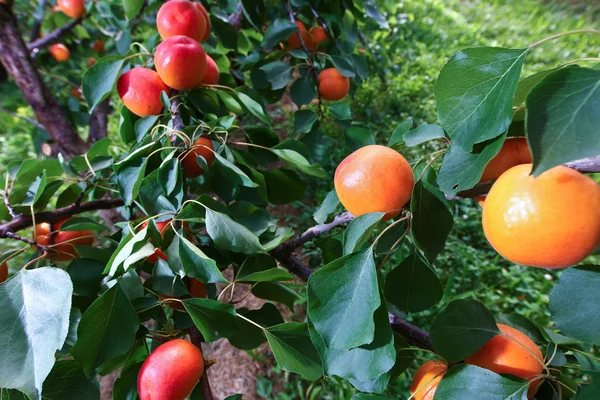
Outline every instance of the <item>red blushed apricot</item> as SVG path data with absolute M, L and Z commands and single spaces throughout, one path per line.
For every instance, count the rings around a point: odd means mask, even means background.
M 88 57 L 87 63 L 88 67 L 90 67 L 95 64 L 96 60 L 95 58 L 90 57 L 89 59 Z
M 72 87 L 70 91 L 71 95 L 79 100 L 80 102 L 84 100 L 83 99 L 82 93 L 80 88 L 76 87 Z
M 316 26 L 318 27 L 311 28 L 309 32 L 315 44 L 318 45 L 325 41 L 329 39 L 329 35 L 328 37 L 326 30 L 321 26 Z
M 318 76 L 318 89 L 322 98 L 326 100 L 335 101 L 343 99 L 348 93 L 350 89 L 350 79 L 342 75 L 334 68 L 329 68 L 322 71 Z
M 154 59 L 156 69 L 163 82 L 170 87 L 179 90 L 185 90 L 194 89 L 202 83 L 207 67 L 207 60 L 205 52 L 200 43 L 195 40 L 185 36 L 173 36 L 163 41 L 157 48 Z
M 208 85 L 213 85 L 218 83 L 220 75 L 218 67 L 216 63 L 213 58 L 206 54 L 207 65 L 206 70 L 202 83 Z
M 60 43 L 56 43 L 58 44 L 51 45 L 49 48 L 50 55 L 58 62 L 65 62 L 69 60 L 70 56 L 70 52 L 68 48 L 64 45 Z
M 160 98 L 161 90 L 169 94 L 169 89 L 164 83 L 156 72 L 147 68 L 134 68 L 120 76 L 117 85 L 117 90 L 120 97 L 126 107 L 135 114 L 141 117 L 160 114 L 163 108 Z
M 448 368 L 447 364 L 441 361 L 427 361 L 418 369 L 414 376 L 410 389 L 412 399 L 417 400 L 433 400 L 436 389 Z
M 181 339 L 176 339 L 162 345 L 152 352 L 141 367 L 138 377 L 138 392 L 141 400 L 183 400 L 189 396 L 204 372 L 204 359 L 201 351 L 191 343 Z
M 312 51 L 316 49 L 316 45 L 313 39 L 302 22 L 296 19 L 296 24 L 298 27 L 298 31 L 292 34 L 288 39 L 288 48 L 291 50 L 301 48 L 302 44 L 298 35 L 299 32 L 302 37 L 302 39 L 308 50 Z
M 67 218 L 51 225 L 50 223 L 43 223 L 36 225 L 35 230 L 36 234 L 35 239 L 38 244 L 44 246 L 52 246 L 50 252 L 44 257 L 58 261 L 69 261 L 78 256 L 74 246 L 90 246 L 94 243 L 93 232 L 89 230 L 81 231 L 60 231 L 61 226 L 70 218 Z
M 164 39 L 180 35 L 188 37 L 199 42 L 204 39 L 206 28 L 206 20 L 200 9 L 193 2 L 186 0 L 170 0 L 163 4 L 158 12 L 156 21 L 159 34 Z
M 205 172 L 198 163 L 196 159 L 197 156 L 202 156 L 206 161 L 208 166 L 210 167 L 214 161 L 215 157 L 213 152 L 214 148 L 211 140 L 207 138 L 201 137 L 194 144 L 191 151 L 180 161 L 185 171 L 188 178 L 196 178 Z
M 104 52 L 105 48 L 104 44 L 101 39 L 97 39 L 92 46 L 92 50 L 96 52 L 100 53 Z
M 207 41 L 210 35 L 211 29 L 211 23 L 209 14 L 205 7 L 200 3 L 198 2 L 194 2 L 194 4 L 201 12 L 205 20 L 205 32 L 201 42 L 203 42 Z
M 63 13 L 72 18 L 77 19 L 83 17 L 86 11 L 85 8 L 85 0 L 58 0 L 57 4 L 59 8 Z
M 8 266 L 6 262 L 5 262 L 0 265 L 0 283 L 5 282 L 8 276 Z
M 152 264 L 156 264 L 158 262 L 159 258 L 167 261 L 168 259 L 167 255 L 160 249 L 156 249 L 154 254 L 146 258 L 146 261 Z M 172 224 L 172 220 L 165 220 L 167 221 L 157 222 L 156 226 L 160 233 L 163 238 L 165 233 L 169 228 Z M 141 225 L 141 230 L 147 227 L 149 222 L 146 221 Z
M 207 294 L 206 285 L 202 282 L 197 279 L 193 278 L 189 278 L 190 280 L 188 287 L 190 295 L 195 298 L 207 298 Z

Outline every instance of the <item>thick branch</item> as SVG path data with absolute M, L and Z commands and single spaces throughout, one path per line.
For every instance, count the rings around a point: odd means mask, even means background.
M 64 34 L 70 31 L 77 25 L 81 23 L 83 19 L 79 18 L 71 21 L 65 25 L 42 37 L 27 44 L 27 47 L 30 52 L 34 52 L 51 45 L 57 43 Z

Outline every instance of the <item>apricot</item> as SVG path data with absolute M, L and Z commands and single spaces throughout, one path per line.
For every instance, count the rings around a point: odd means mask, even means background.
M 89 59 L 88 57 L 87 63 L 88 67 L 90 67 L 95 64 L 96 60 L 95 58 L 90 57 Z
M 5 282 L 8 276 L 8 266 L 6 262 L 5 262 L 0 265 L 0 283 Z
M 298 28 L 298 32 L 294 32 L 293 34 L 289 36 L 287 43 L 290 50 L 301 48 L 302 44 L 298 35 L 299 32 L 302 37 L 302 39 L 308 50 L 312 51 L 316 49 L 316 45 L 313 39 L 307 30 L 305 25 L 300 21 L 296 19 L 296 24 Z
M 216 63 L 213 58 L 206 54 L 206 59 L 207 65 L 205 74 L 202 83 L 208 85 L 213 85 L 218 83 L 220 75 L 218 67 Z
M 202 83 L 207 67 L 207 60 L 205 52 L 200 43 L 195 40 L 185 36 L 172 36 L 163 41 L 157 48 L 154 59 L 156 69 L 163 82 L 170 87 L 179 90 L 185 90 L 194 89 Z
M 44 246 L 51 246 L 49 254 L 46 255 L 45 258 L 57 261 L 69 261 L 78 256 L 74 246 L 91 246 L 94 241 L 92 230 L 76 231 L 60 231 L 61 226 L 70 219 L 67 218 L 53 224 L 47 223 L 42 223 L 35 226 L 35 239 L 38 244 Z
M 50 46 L 49 47 L 49 52 L 52 57 L 58 62 L 65 62 L 69 60 L 70 56 L 70 51 L 64 44 L 58 43 Z
M 135 114 L 141 117 L 160 114 L 163 108 L 160 98 L 161 90 L 169 94 L 169 89 L 164 83 L 156 72 L 150 69 L 138 67 L 140 68 L 134 68 L 121 75 L 117 83 L 117 90 L 120 97 L 126 107 Z
M 77 19 L 83 17 L 86 11 L 85 8 L 85 0 L 58 0 L 57 3 L 58 6 L 63 13 L 72 18 Z
M 322 71 L 318 76 L 318 89 L 322 98 L 326 100 L 335 101 L 343 99 L 348 93 L 350 89 L 350 79 L 342 75 L 334 68 L 329 68 Z
M 213 152 L 214 148 L 212 142 L 209 138 L 201 137 L 193 144 L 191 151 L 187 153 L 181 161 L 181 163 L 185 171 L 188 178 L 195 178 L 203 174 L 205 171 L 201 168 L 196 159 L 197 156 L 201 156 L 205 159 L 208 166 L 210 167 L 214 161 L 215 157 Z
M 415 374 L 411 385 L 410 392 L 413 400 L 433 400 L 437 387 L 444 375 L 447 371 L 448 367 L 446 363 L 441 361 L 427 361 L 419 368 Z
M 187 284 L 188 290 L 190 297 L 195 298 L 207 298 L 208 295 L 205 284 L 197 279 L 188 277 L 189 283 Z M 171 301 L 167 303 L 170 308 L 178 310 L 183 310 L 186 308 L 179 302 L 175 301 Z M 167 299 L 180 299 L 180 297 L 174 296 L 170 296 L 162 294 L 159 294 L 159 298 L 162 300 Z
M 334 177 L 334 186 L 340 201 L 349 212 L 356 216 L 372 212 L 385 212 L 384 220 L 390 219 L 399 214 L 402 208 L 410 199 L 414 183 L 413 171 L 404 157 L 390 148 L 379 145 L 370 145 L 358 149 L 343 160 L 337 167 Z
M 83 98 L 81 90 L 79 87 L 72 87 L 70 91 L 70 94 L 81 102 L 82 100 L 83 102 Z
M 104 44 L 101 39 L 97 39 L 92 46 L 92 50 L 96 52 L 100 53 L 104 52 L 105 48 Z
M 204 372 L 204 361 L 202 353 L 196 346 L 182 339 L 176 339 L 161 345 L 153 351 L 143 364 L 138 375 L 138 392 L 141 400 L 184 400 L 189 396 Z
M 530 266 L 549 268 L 564 268 L 578 263 L 594 251 L 600 243 L 600 186 L 593 179 L 565 166 L 558 166 L 546 171 L 535 178 L 531 175 L 532 164 L 524 164 L 513 167 L 500 176 L 493 185 L 486 198 L 482 216 L 483 228 L 486 238 L 498 253 L 514 263 Z
M 315 44 L 316 45 L 318 45 L 329 39 L 329 37 L 325 29 L 321 26 L 316 26 L 318 27 L 311 28 L 309 32 L 311 37 Z
M 498 178 L 507 170 L 517 165 L 532 163 L 532 155 L 525 137 L 511 137 L 506 140 L 498 154 L 487 164 L 481 177 L 480 182 L 484 182 L 494 180 Z
M 156 22 L 158 31 L 161 38 L 166 39 L 175 36 L 186 36 L 200 43 L 204 39 L 206 30 L 206 20 L 199 7 L 192 2 L 187 0 L 171 0 L 164 3 L 160 8 L 157 14 Z
M 158 262 L 159 258 L 167 261 L 168 259 L 167 255 L 160 249 L 156 248 L 154 254 L 146 258 L 146 261 L 152 264 L 156 264 Z M 156 222 L 156 226 L 160 233 L 163 238 L 165 233 L 172 224 L 172 220 L 166 220 L 168 221 Z M 141 229 L 145 229 L 148 225 L 148 221 L 146 221 L 142 224 Z
M 467 364 L 475 365 L 492 371 L 498 374 L 510 374 L 525 379 L 532 378 L 541 374 L 544 367 L 542 353 L 535 343 L 526 335 L 520 331 L 507 325 L 501 324 L 496 324 L 502 333 L 489 340 L 482 348 L 465 360 Z M 533 382 L 529 394 L 530 399 L 534 395 L 537 390 L 537 382 Z
M 205 32 L 203 37 L 201 41 L 199 42 L 203 42 L 207 41 L 210 35 L 211 27 L 211 23 L 209 14 L 205 7 L 199 2 L 194 2 L 194 4 L 201 12 L 205 20 Z

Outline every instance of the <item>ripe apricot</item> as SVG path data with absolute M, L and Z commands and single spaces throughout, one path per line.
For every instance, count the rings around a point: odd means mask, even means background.
M 96 52 L 100 53 L 104 52 L 105 48 L 103 41 L 99 39 L 97 39 L 92 46 L 92 50 Z
M 76 231 L 60 231 L 61 226 L 70 219 L 68 218 L 53 224 L 47 223 L 42 223 L 35 226 L 35 239 L 38 244 L 44 246 L 51 246 L 51 251 L 44 257 L 58 261 L 69 261 L 78 256 L 74 246 L 91 246 L 94 241 L 92 230 Z
M 52 57 L 58 62 L 65 62 L 69 60 L 70 56 L 70 51 L 64 44 L 58 43 L 50 46 L 49 47 L 49 52 Z
M 8 266 L 6 262 L 5 262 L 0 265 L 0 283 L 5 282 L 8 276 Z
M 181 161 L 181 163 L 185 171 L 188 178 L 194 178 L 199 176 L 205 172 L 198 163 L 196 159 L 197 156 L 201 156 L 205 159 L 208 166 L 210 167 L 214 161 L 215 157 L 213 152 L 214 148 L 211 140 L 201 136 L 194 144 L 192 148 Z
M 190 295 L 195 298 L 206 298 L 207 294 L 206 285 L 202 282 L 197 279 L 193 278 L 189 278 L 189 283 L 188 287 Z
M 167 255 L 160 249 L 157 248 L 154 254 L 146 258 L 146 261 L 152 264 L 156 264 L 158 262 L 159 258 L 167 261 L 168 259 Z M 160 222 L 156 222 L 156 226 L 160 233 L 163 238 L 165 233 L 169 228 L 172 224 L 172 220 L 167 220 Z M 147 227 L 149 222 L 146 221 L 141 225 L 141 230 Z
M 95 58 L 90 57 L 89 59 L 88 57 L 87 63 L 88 67 L 90 67 L 95 64 L 96 60 Z
M 318 27 L 311 28 L 309 32 L 311 37 L 315 44 L 316 45 L 318 45 L 325 41 L 329 39 L 329 37 L 325 29 L 321 26 L 316 26 Z
M 83 101 L 83 98 L 81 90 L 79 87 L 72 87 L 70 91 L 71 95 L 80 101 Z
M 201 12 L 205 20 L 205 32 L 203 37 L 201 41 L 199 42 L 203 42 L 207 41 L 210 35 L 211 27 L 211 23 L 209 14 L 205 7 L 199 2 L 194 2 L 194 4 Z
M 61 11 L 68 16 L 75 19 L 82 18 L 86 11 L 85 8 L 85 0 L 58 0 L 57 4 Z
M 358 149 L 343 160 L 338 166 L 335 172 L 334 181 L 335 189 L 340 200 L 346 209 L 356 216 L 372 212 L 386 212 L 384 220 L 390 219 L 399 214 L 402 208 L 410 199 L 414 183 L 413 171 L 404 157 L 394 150 L 380 145 L 370 145 Z
M 218 83 L 220 75 L 218 67 L 216 63 L 213 58 L 206 54 L 206 59 L 207 65 L 205 74 L 202 83 L 208 85 L 213 85 Z
M 154 59 L 156 69 L 163 82 L 170 87 L 179 90 L 186 90 L 193 89 L 201 84 L 205 74 L 207 66 L 207 61 L 205 52 L 200 43 L 195 40 L 185 36 L 172 36 L 163 41 L 157 48 Z
M 163 108 L 160 98 L 161 90 L 169 94 L 169 89 L 164 83 L 156 72 L 147 68 L 133 68 L 119 77 L 117 84 L 117 90 L 120 97 L 126 107 L 135 114 L 141 117 L 160 114 Z
M 171 0 L 164 3 L 158 11 L 156 20 L 158 32 L 163 39 L 181 35 L 188 37 L 196 41 L 201 42 L 205 36 L 206 26 L 206 20 L 200 9 L 193 2 L 186 0 Z
M 591 178 L 565 166 L 554 167 L 535 178 L 530 175 L 532 164 L 524 164 L 513 167 L 500 176 L 493 185 L 486 198 L 482 216 L 483 227 L 485 236 L 498 253 L 514 263 L 537 267 L 554 268 L 565 268 L 581 261 L 592 252 L 600 242 L 600 186 Z
M 307 30 L 305 25 L 300 21 L 296 19 L 296 24 L 298 28 L 298 32 L 294 32 L 288 39 L 288 49 L 292 50 L 295 49 L 301 48 L 302 44 L 298 35 L 299 32 L 302 37 L 302 39 L 308 50 L 312 51 L 316 49 L 316 45 L 313 39 Z
M 184 400 L 189 396 L 204 372 L 204 361 L 202 353 L 196 346 L 182 339 L 176 339 L 163 344 L 154 350 L 142 365 L 138 377 L 138 392 L 141 400 Z
M 498 154 L 487 164 L 481 177 L 480 182 L 484 182 L 494 180 L 498 178 L 507 170 L 514 166 L 522 164 L 527 164 L 532 162 L 532 155 L 525 137 L 511 137 L 506 140 Z
M 322 71 L 318 76 L 318 89 L 322 98 L 326 100 L 335 101 L 343 99 L 348 93 L 350 89 L 350 79 L 342 75 L 334 68 L 329 68 Z
M 492 371 L 498 374 L 508 374 L 527 379 L 540 375 L 543 370 L 543 357 L 542 353 L 535 343 L 526 335 L 520 331 L 507 325 L 501 324 L 496 324 L 502 333 L 492 338 L 480 349 L 464 361 L 468 364 L 475 365 Z M 537 390 L 537 382 L 533 382 L 529 395 L 531 399 Z
M 411 385 L 410 392 L 413 400 L 433 400 L 436 389 L 448 368 L 447 364 L 441 361 L 427 361 L 419 368 L 415 374 Z

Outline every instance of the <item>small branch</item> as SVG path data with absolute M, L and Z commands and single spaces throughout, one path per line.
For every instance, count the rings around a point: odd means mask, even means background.
M 323 224 L 317 225 L 308 229 L 303 233 L 290 239 L 282 245 L 288 249 L 293 250 L 301 246 L 319 236 L 330 231 L 335 228 L 352 221 L 355 217 L 349 212 L 343 212 L 335 217 L 332 222 Z
M 44 253 L 48 254 L 50 250 L 47 246 L 44 246 L 40 245 L 35 241 L 31 239 L 20 236 L 11 232 L 7 232 L 6 237 L 7 238 L 21 241 L 35 247 L 40 250 L 43 254 Z
M 3 195 L 2 195 L 5 206 L 7 209 L 9 213 L 9 214 L 13 219 L 18 217 L 19 216 L 14 210 L 10 203 L 10 200 L 7 192 L 3 191 Z
M 208 368 L 206 360 L 205 362 L 205 369 L 200 380 L 200 383 L 202 387 L 204 400 L 214 400 L 208 377 Z M 188 333 L 191 339 L 191 343 L 197 347 L 202 353 L 202 337 L 196 326 L 189 328 Z
M 98 105 L 94 110 L 90 116 L 89 125 L 89 131 L 88 144 L 90 145 L 98 141 L 107 137 L 108 131 L 108 115 L 110 111 L 109 100 L 111 98 L 107 98 Z
M 233 28 L 236 32 L 237 31 L 241 30 L 243 23 L 244 17 L 243 15 L 242 4 L 240 1 L 238 4 L 237 12 L 233 14 L 229 15 L 228 19 L 229 23 Z
M 40 0 L 39 3 L 38 7 L 40 12 L 40 14 L 36 15 L 34 19 L 34 22 L 30 36 L 30 42 L 34 41 L 40 37 L 40 31 L 44 16 L 47 0 Z
M 592 157 L 571 162 L 563 164 L 568 167 L 576 170 L 582 173 L 600 173 L 600 155 L 598 156 Z
M 334 36 L 331 35 L 331 32 L 328 27 L 326 22 L 317 12 L 313 7 L 313 6 L 309 4 L 310 9 L 313 15 L 326 32 L 330 39 Z
M 36 121 L 27 117 L 21 116 L 10 110 L 9 110 L 2 106 L 0 106 L 0 111 L 26 122 L 41 130 L 45 130 L 45 128 L 40 124 Z
M 68 32 L 72 30 L 76 25 L 80 24 L 83 20 L 83 18 L 79 18 L 71 21 L 65 25 L 42 37 L 34 41 L 27 44 L 27 48 L 32 53 L 58 42 L 63 35 Z
M 401 318 L 389 312 L 389 318 L 392 329 L 401 334 L 406 339 L 409 344 L 428 350 L 434 351 L 429 334 L 425 331 L 407 322 Z
M 184 126 L 179 107 L 181 104 L 181 99 L 179 95 L 178 91 L 174 90 L 172 92 L 172 97 L 170 111 L 172 123 L 173 130 L 183 132 Z M 171 137 L 171 142 L 174 147 L 176 142 L 177 135 L 173 134 Z

